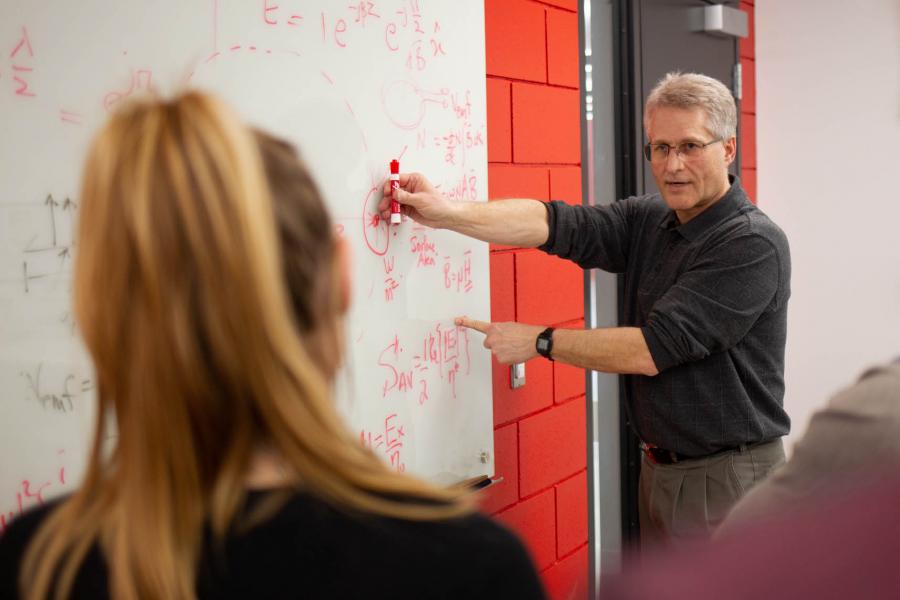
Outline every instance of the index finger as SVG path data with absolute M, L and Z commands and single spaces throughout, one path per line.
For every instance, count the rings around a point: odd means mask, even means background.
M 492 323 L 471 319 L 465 316 L 455 318 L 455 325 L 462 326 L 468 328 L 473 329 L 482 333 L 486 333 L 488 328 Z

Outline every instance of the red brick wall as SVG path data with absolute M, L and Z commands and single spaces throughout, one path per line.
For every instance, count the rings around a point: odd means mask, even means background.
M 581 203 L 577 0 L 485 0 L 488 127 L 489 198 L 522 197 Z M 520 534 L 530 551 L 549 592 L 553 598 L 586 597 L 587 553 L 587 511 L 584 371 L 537 358 L 526 364 L 526 387 L 510 390 L 508 368 L 494 363 L 493 389 L 494 397 L 496 474 L 504 481 L 491 487 L 484 508 Z M 492 320 L 583 327 L 583 273 L 578 267 L 537 251 L 491 246 L 491 284 Z

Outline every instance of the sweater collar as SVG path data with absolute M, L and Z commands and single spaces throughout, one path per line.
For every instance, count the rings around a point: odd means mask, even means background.
M 708 208 L 684 225 L 679 224 L 675 211 L 670 211 L 669 216 L 659 225 L 663 228 L 676 231 L 688 241 L 694 241 L 703 233 L 728 218 L 740 208 L 748 199 L 737 176 L 729 174 L 730 187 L 725 195 Z

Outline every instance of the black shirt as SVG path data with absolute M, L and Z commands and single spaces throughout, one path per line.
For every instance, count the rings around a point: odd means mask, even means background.
M 785 234 L 747 198 L 737 178 L 731 178 L 731 188 L 721 199 L 682 226 L 659 194 L 634 197 L 602 207 L 571 206 L 557 201 L 548 204 L 550 237 L 542 249 L 586 267 L 624 274 L 623 326 L 640 326 L 659 374 L 654 377 L 635 375 L 625 377 L 627 411 L 640 439 L 663 448 L 697 458 L 724 448 L 778 438 L 789 431 L 790 421 L 783 407 L 787 303 L 790 293 L 790 252 Z
M 295 598 L 326 599 L 454 599 L 482 597 L 493 598 L 544 599 L 540 581 L 522 544 L 507 530 L 483 516 L 475 515 L 448 521 L 416 522 L 385 518 L 351 516 L 307 495 L 297 494 L 272 518 L 240 535 L 228 535 L 223 552 L 211 550 L 212 542 L 205 544 L 198 571 L 198 595 L 199 599 Z M 0 599 L 15 599 L 19 566 L 29 540 L 56 501 L 16 518 L 0 538 Z M 81 568 L 71 598 L 108 599 L 107 563 L 95 544 Z M 263 492 L 250 492 L 248 506 L 260 500 Z

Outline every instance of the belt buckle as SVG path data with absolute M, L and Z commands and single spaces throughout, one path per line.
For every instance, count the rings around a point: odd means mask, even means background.
M 641 441 L 640 444 L 640 448 L 643 453 L 651 462 L 656 463 L 656 461 L 651 451 L 651 446 L 645 442 Z
M 676 452 L 665 450 L 642 441 L 641 444 L 641 449 L 650 461 L 654 464 L 675 464 L 679 462 Z M 660 457 L 665 457 L 665 460 L 660 460 Z
M 659 459 L 657 454 L 655 451 L 659 449 L 657 447 L 642 441 L 640 446 L 642 451 L 649 461 L 654 464 L 662 464 Z

